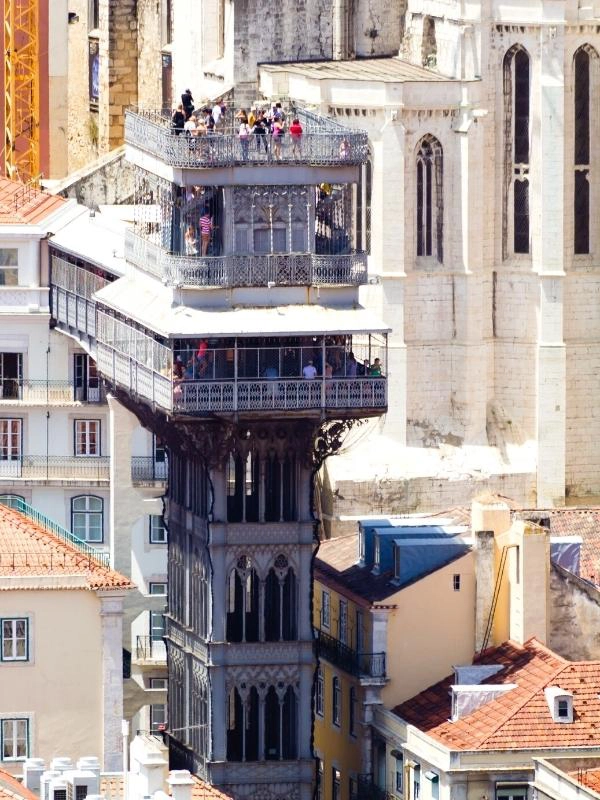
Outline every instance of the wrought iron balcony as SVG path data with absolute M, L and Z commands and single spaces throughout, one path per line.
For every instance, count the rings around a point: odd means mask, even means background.
M 389 793 L 375 784 L 372 774 L 361 774 L 357 776 L 354 792 L 351 795 L 350 800 L 396 800 L 395 795 Z
M 103 385 L 98 381 L 94 381 L 94 384 L 88 383 L 77 386 L 72 381 L 40 380 L 22 380 L 15 378 L 4 378 L 0 383 L 0 404 L 17 402 L 33 405 L 57 405 L 70 404 L 75 402 L 100 403 L 107 401 Z
M 136 636 L 136 657 L 137 661 L 149 661 L 155 663 L 166 663 L 166 647 L 165 642 L 161 639 L 154 639 L 150 636 Z
M 344 254 L 291 253 L 269 254 L 233 254 L 218 256 L 190 256 L 173 254 L 128 230 L 125 237 L 125 256 L 127 260 L 164 281 L 168 285 L 181 285 L 206 288 L 259 287 L 270 285 L 282 286 L 329 285 L 364 285 L 367 281 L 367 255 L 363 251 Z
M 368 137 L 366 132 L 347 129 L 335 122 L 300 109 L 295 111 L 304 131 L 299 139 L 294 141 L 286 131 L 280 146 L 273 147 L 271 136 L 251 135 L 247 143 L 240 141 L 235 118 L 235 109 L 228 109 L 228 123 L 216 128 L 215 132 L 189 136 L 187 132 L 172 130 L 170 116 L 154 110 L 127 110 L 125 117 L 125 143 L 159 158 L 164 163 L 177 168 L 206 168 L 263 165 L 348 166 L 364 164 L 368 157 Z
M 168 463 L 166 460 L 158 461 L 153 456 L 145 457 L 133 456 L 131 460 L 131 478 L 133 485 L 140 485 L 166 481 L 168 474 Z
M 0 453 L 0 480 L 11 479 L 18 479 L 38 481 L 54 480 L 69 481 L 109 481 L 109 457 L 76 456 L 17 455 L 8 457 L 5 453 Z
M 315 629 L 315 642 L 318 655 L 352 675 L 382 679 L 386 678 L 386 660 L 384 652 L 374 653 L 368 653 L 358 652 L 344 644 L 339 640 L 319 629 Z

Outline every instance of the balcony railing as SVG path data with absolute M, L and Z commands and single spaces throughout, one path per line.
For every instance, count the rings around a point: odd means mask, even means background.
M 0 453 L 0 479 L 49 480 L 82 481 L 109 481 L 109 457 L 73 456 L 20 455 L 8 458 Z
M 347 379 L 342 378 L 302 380 L 293 378 L 285 379 L 272 379 L 216 381 L 175 381 L 173 392 L 173 410 L 182 413 L 221 411 L 282 410 L 356 408 L 385 408 L 387 404 L 387 383 L 385 378 L 368 377 Z
M 162 639 L 154 639 L 150 636 L 136 636 L 136 652 L 137 660 L 160 662 L 166 662 L 166 645 Z
M 96 303 L 53 284 L 51 286 L 52 316 L 56 321 L 85 335 L 96 337 Z
M 134 485 L 155 482 L 165 482 L 168 476 L 168 463 L 166 460 L 158 461 L 153 457 L 142 457 L 134 456 L 131 460 L 131 480 Z
M 355 787 L 351 795 L 350 800 L 396 800 L 395 796 L 389 793 L 385 790 L 376 785 L 371 774 L 361 774 L 357 776 Z
M 246 286 L 259 287 L 271 284 L 278 286 L 333 285 L 364 285 L 367 281 L 367 255 L 363 252 L 330 255 L 313 253 L 247 254 L 232 254 L 220 256 L 188 256 L 169 253 L 157 245 L 128 230 L 125 237 L 125 258 L 148 272 L 159 277 L 168 285 L 182 285 L 196 287 L 228 288 Z
M 103 385 L 99 382 L 94 385 L 75 386 L 73 382 L 68 381 L 44 380 L 24 380 L 6 378 L 0 381 L 0 401 L 9 402 L 22 402 L 26 404 L 50 404 L 54 405 L 69 404 L 74 402 L 101 403 L 106 401 L 106 396 Z
M 374 653 L 367 653 L 359 652 L 347 646 L 340 641 L 321 630 L 315 629 L 317 654 L 352 675 L 359 676 L 365 676 L 382 679 L 386 677 L 386 661 L 384 652 Z
M 303 127 L 303 133 L 299 141 L 294 142 L 286 131 L 279 149 L 272 147 L 271 137 L 251 135 L 248 144 L 242 142 L 231 126 L 214 133 L 197 136 L 189 136 L 184 132 L 176 132 L 170 126 L 170 117 L 153 110 L 127 110 L 125 118 L 125 142 L 157 157 L 170 166 L 182 168 L 206 168 L 240 166 L 251 166 L 259 164 L 277 165 L 346 166 L 364 164 L 368 157 L 368 137 L 366 132 L 346 129 L 330 120 L 321 120 L 321 124 L 315 124 L 316 117 L 301 111 L 297 112 Z
M 57 523 L 26 503 L 19 497 L 12 495 L 6 500 L 0 502 L 19 512 L 38 525 L 61 539 L 79 551 L 82 555 L 99 562 L 105 566 L 109 566 L 109 554 L 98 550 L 94 548 Z M 14 568 L 18 566 L 41 566 L 43 561 L 49 559 L 49 566 L 58 565 L 65 566 L 69 558 L 68 554 L 51 552 L 46 552 L 38 554 L 25 553 L 9 554 L 2 555 L 11 557 L 3 560 L 1 565 L 6 566 L 11 562 Z M 30 559 L 26 564 L 22 559 Z

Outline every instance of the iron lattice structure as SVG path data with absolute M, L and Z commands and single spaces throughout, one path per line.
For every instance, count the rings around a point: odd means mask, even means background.
M 8 177 L 25 181 L 38 179 L 40 171 L 39 115 L 39 0 L 4 0 L 4 77 L 5 173 Z

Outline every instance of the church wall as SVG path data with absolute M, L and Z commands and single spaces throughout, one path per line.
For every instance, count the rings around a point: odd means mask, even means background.
M 140 107 L 160 109 L 162 105 L 162 79 L 161 48 L 166 43 L 166 21 L 161 11 L 161 0 L 137 0 L 137 19 L 138 23 L 137 44 L 139 54 L 138 61 L 138 97 L 137 101 Z

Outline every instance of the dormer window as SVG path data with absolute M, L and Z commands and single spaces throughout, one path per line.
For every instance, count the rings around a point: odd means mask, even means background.
M 553 721 L 559 723 L 573 723 L 573 697 L 571 693 L 558 687 L 554 686 L 545 688 L 545 695 Z

